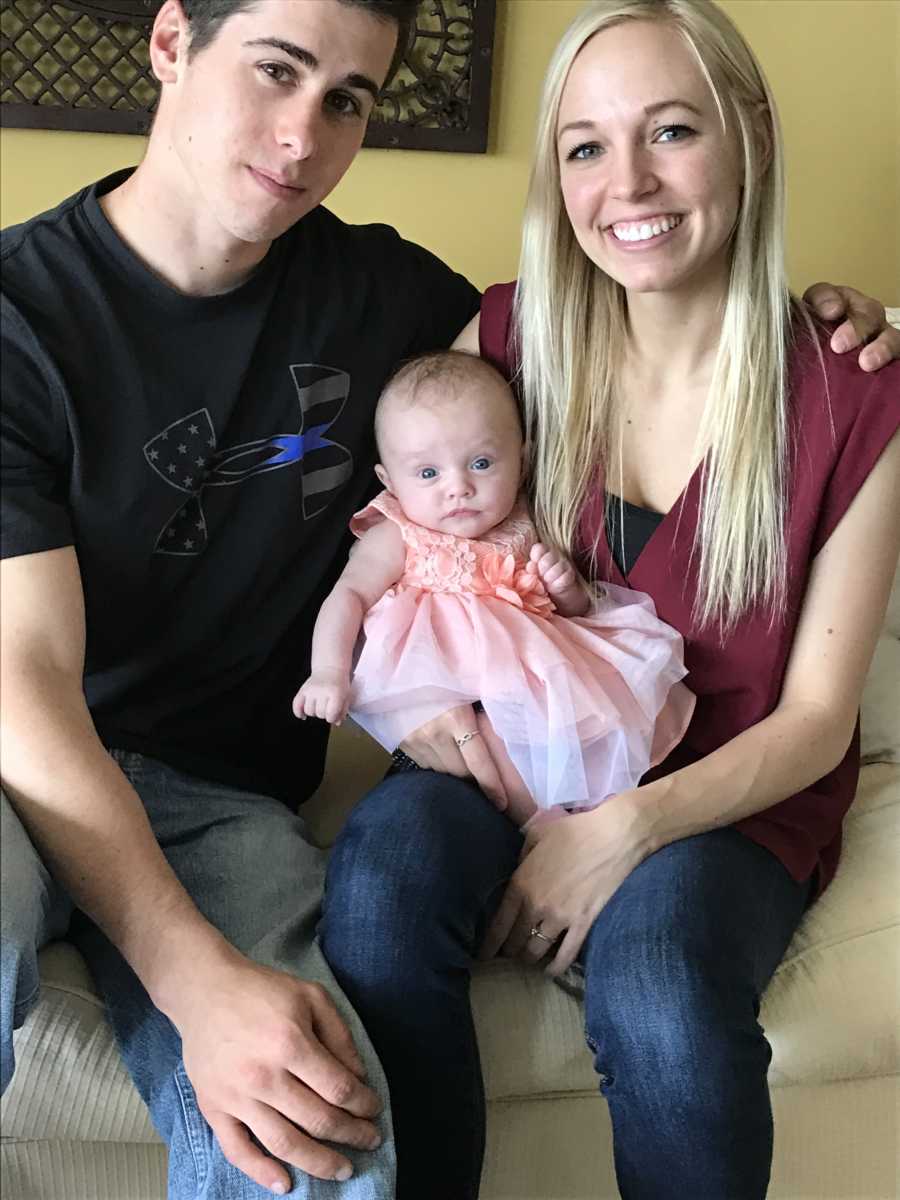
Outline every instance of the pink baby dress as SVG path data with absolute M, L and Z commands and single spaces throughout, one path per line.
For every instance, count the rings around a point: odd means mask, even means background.
M 525 569 L 537 533 L 521 503 L 504 523 L 477 541 L 434 531 L 408 521 L 392 494 L 384 491 L 352 519 L 351 530 L 358 536 L 385 518 L 397 524 L 407 549 L 404 574 L 367 613 L 354 671 L 350 717 L 390 752 L 417 728 L 455 706 L 479 700 L 539 808 L 590 808 L 613 794 L 635 786 L 649 767 L 665 758 L 683 736 L 694 708 L 694 697 L 681 681 L 685 675 L 681 635 L 658 619 L 650 596 L 608 584 L 585 617 L 559 617 L 539 578 Z

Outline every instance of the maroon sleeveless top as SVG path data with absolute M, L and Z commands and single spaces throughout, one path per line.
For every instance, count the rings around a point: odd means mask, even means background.
M 900 362 L 871 375 L 858 370 L 855 355 L 835 356 L 821 338 L 830 395 L 830 415 L 819 356 L 810 336 L 800 331 L 790 361 L 791 460 L 787 522 L 788 587 L 784 619 L 771 623 L 769 610 L 750 611 L 722 646 L 716 627 L 697 631 L 690 620 L 697 589 L 697 563 L 691 553 L 698 515 L 700 471 L 695 472 L 682 495 L 651 536 L 625 578 L 615 564 L 606 538 L 602 489 L 588 496 L 582 511 L 576 553 L 583 572 L 650 594 L 660 617 L 683 634 L 688 675 L 685 681 L 698 698 L 694 715 L 683 742 L 644 781 L 664 776 L 705 756 L 772 713 L 778 703 L 812 561 L 838 523 L 900 424 Z M 775 854 L 798 882 L 815 875 L 818 892 L 832 879 L 840 853 L 842 820 L 855 794 L 859 769 L 859 725 L 840 765 L 803 791 L 735 824 L 737 829 Z M 480 324 L 481 354 L 511 379 L 516 368 L 509 344 L 514 283 L 490 287 L 482 300 Z

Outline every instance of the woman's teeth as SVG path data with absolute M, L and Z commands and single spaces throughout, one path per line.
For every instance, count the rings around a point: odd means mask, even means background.
M 621 241 L 632 242 L 644 241 L 674 228 L 681 223 L 682 218 L 679 214 L 657 218 L 650 222 L 617 223 L 612 226 L 612 230 L 616 238 Z

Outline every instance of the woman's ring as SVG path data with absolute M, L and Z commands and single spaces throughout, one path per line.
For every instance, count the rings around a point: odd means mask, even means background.
M 539 925 L 537 926 L 533 926 L 530 931 L 530 937 L 539 939 L 550 944 L 554 943 L 556 939 L 544 934 L 541 930 Z
M 479 731 L 473 730 L 453 738 L 458 748 L 461 749 L 471 740 L 479 735 Z

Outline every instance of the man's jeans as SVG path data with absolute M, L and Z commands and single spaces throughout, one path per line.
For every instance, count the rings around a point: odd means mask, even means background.
M 679 841 L 647 858 L 620 887 L 595 922 L 581 954 L 586 986 L 585 1030 L 601 1089 L 611 1108 L 617 1178 L 624 1200 L 761 1200 L 766 1191 L 772 1152 L 772 1121 L 766 1078 L 771 1051 L 757 1020 L 760 998 L 803 912 L 809 888 L 795 883 L 774 856 L 733 830 L 726 829 Z M 425 771 L 391 776 L 357 806 L 330 857 L 320 938 L 335 975 L 363 1020 L 389 1077 L 397 1145 L 399 1200 L 473 1200 L 477 1193 L 484 1143 L 484 1100 L 479 1059 L 469 1005 L 469 974 L 474 955 L 522 847 L 521 834 L 468 783 Z
M 314 938 L 324 874 L 325 855 L 308 842 L 303 821 L 276 800 L 202 782 L 137 754 L 115 753 L 116 758 L 143 801 L 155 833 L 173 869 L 204 915 L 238 948 L 254 960 L 324 985 L 347 1021 L 368 1072 L 368 1083 L 388 1100 L 383 1074 L 360 1024 L 336 984 Z M 171 1022 L 154 1008 L 141 984 L 109 941 L 77 913 L 68 933 L 84 953 L 107 1008 L 127 1066 L 169 1151 L 169 1196 L 175 1200 L 257 1200 L 272 1196 L 226 1162 L 199 1109 L 181 1060 L 180 1038 Z M 48 941 L 66 934 L 72 914 L 71 904 L 47 872 L 7 799 L 2 797 L 2 1029 L 2 1089 L 13 1074 L 12 1030 L 23 1022 L 38 998 L 37 950 Z M 315 1200 L 386 1200 L 394 1195 L 395 1162 L 389 1113 L 379 1119 L 384 1142 L 378 1151 L 367 1153 L 341 1147 L 354 1164 L 355 1174 L 348 1183 L 321 1182 L 295 1171 L 293 1196 Z

